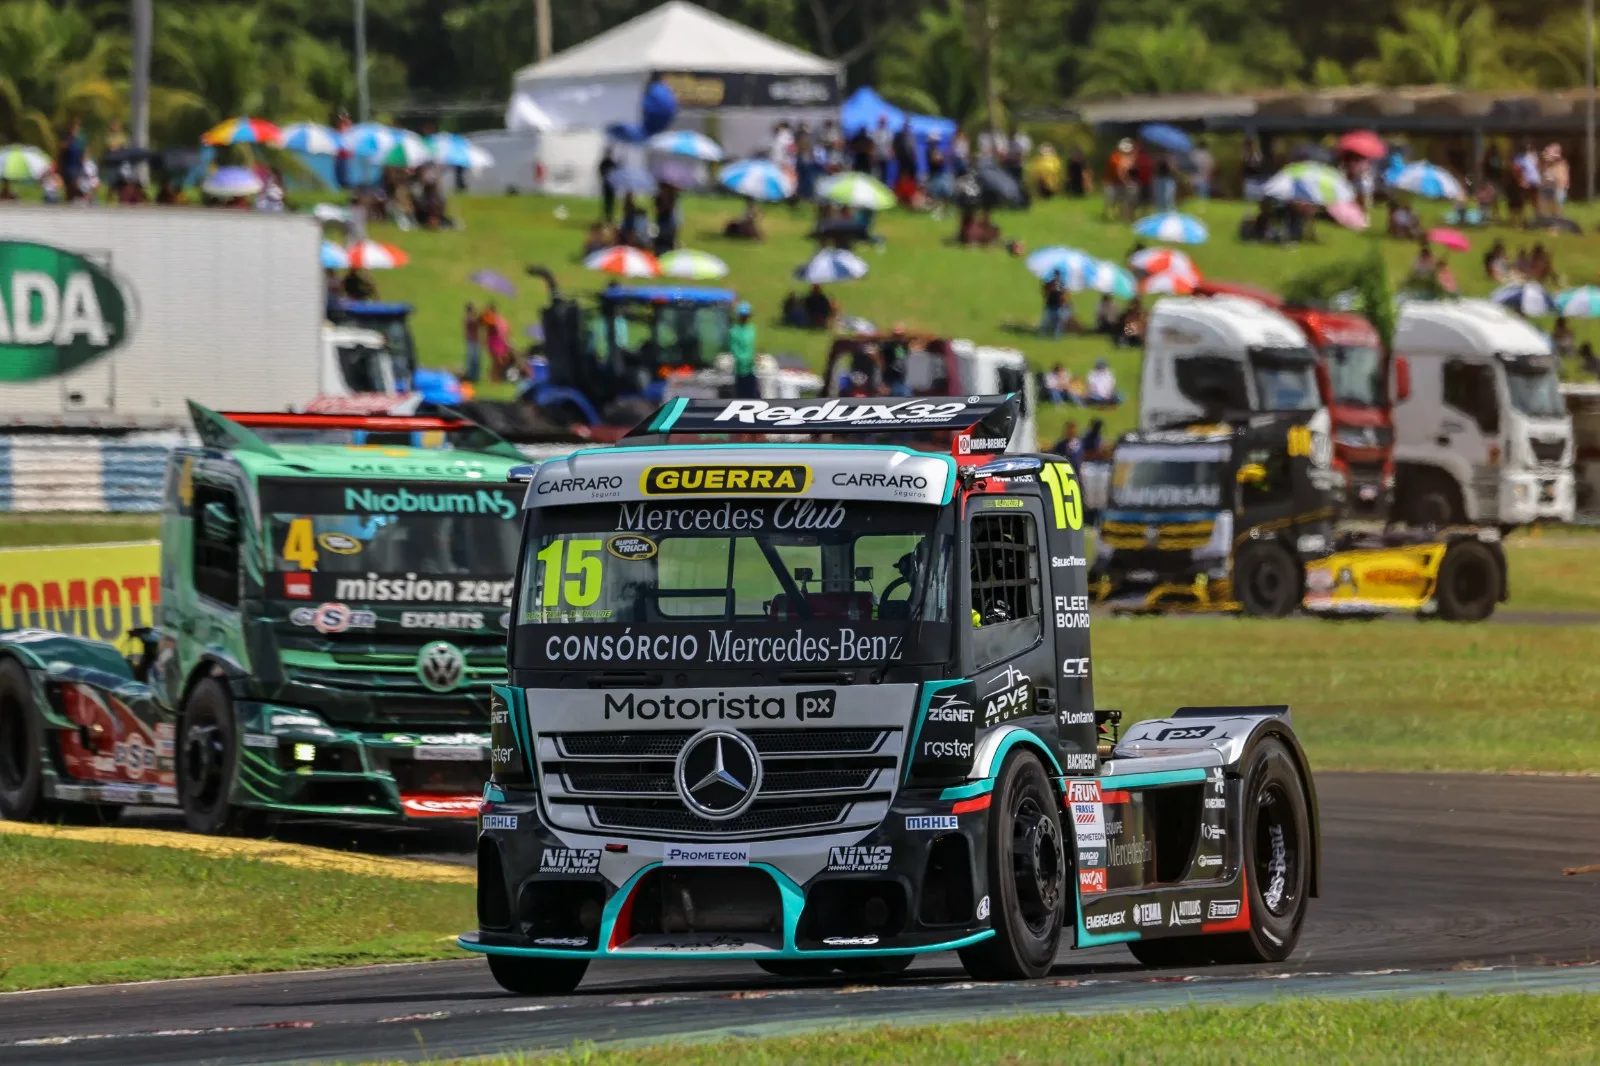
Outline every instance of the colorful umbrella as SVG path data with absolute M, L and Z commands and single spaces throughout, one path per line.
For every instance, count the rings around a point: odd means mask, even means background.
M 706 252 L 688 249 L 677 249 L 660 257 L 659 264 L 662 276 L 688 280 L 705 281 L 720 279 L 726 276 L 729 270 L 725 262 Z
M 219 199 L 231 199 L 255 196 L 263 190 L 264 182 L 252 169 L 240 166 L 227 166 L 218 169 L 205 179 L 200 189 L 206 194 Z
M 353 125 L 338 135 L 345 150 L 358 158 L 369 159 L 382 155 L 394 146 L 399 131 L 378 123 L 369 122 Z
M 13 144 L 0 148 L 0 178 L 12 181 L 35 181 L 42 177 L 51 167 L 51 158 L 45 153 L 34 146 Z
M 615 246 L 593 253 L 583 261 L 587 269 L 629 277 L 658 277 L 661 272 L 659 263 L 654 256 L 641 250 L 626 246 Z
M 483 288 L 509 298 L 514 298 L 516 294 L 515 286 L 509 278 L 495 271 L 484 269 L 475 272 L 469 276 L 469 281 Z
M 1148 248 L 1135 253 L 1129 259 L 1129 266 L 1146 274 L 1158 274 L 1172 272 L 1185 274 L 1198 279 L 1200 275 L 1192 260 L 1184 253 L 1178 250 L 1163 248 Z
M 1345 201 L 1327 205 L 1325 209 L 1330 217 L 1342 226 L 1355 231 L 1361 231 L 1369 228 L 1369 221 L 1365 212 L 1357 201 Z
M 428 144 L 433 154 L 434 160 L 444 165 L 478 171 L 493 165 L 495 159 L 488 151 L 458 134 L 440 133 L 428 138 Z
M 346 249 L 351 267 L 359 269 L 391 269 L 405 266 L 409 261 L 409 256 L 399 248 L 368 239 L 351 246 Z
M 226 120 L 204 133 L 201 139 L 202 143 L 209 146 L 220 146 L 242 144 L 259 144 L 273 146 L 277 144 L 281 136 L 280 128 L 264 120 L 240 117 Z
M 1146 217 L 1137 221 L 1133 227 L 1135 233 L 1145 238 L 1174 243 L 1195 244 L 1204 243 L 1208 238 L 1208 231 L 1202 222 L 1190 216 L 1174 212 L 1167 212 Z
M 1306 202 L 1324 206 L 1357 199 L 1355 190 L 1348 180 L 1333 167 L 1318 162 L 1298 162 L 1286 166 L 1266 182 L 1263 188 L 1263 195 L 1269 198 L 1289 202 Z
M 795 193 L 795 179 L 785 171 L 766 160 L 748 160 L 730 164 L 722 169 L 719 180 L 724 187 L 741 196 L 767 202 L 785 201 Z
M 1556 310 L 1562 315 L 1571 317 L 1595 318 L 1600 317 L 1600 287 L 1588 285 L 1560 292 L 1555 299 Z
M 428 142 L 419 135 L 407 130 L 393 130 L 393 140 L 389 147 L 377 154 L 366 158 L 378 166 L 412 169 L 434 161 L 434 153 Z
M 1189 137 L 1179 129 L 1163 123 L 1152 123 L 1139 127 L 1138 134 L 1140 139 L 1163 150 L 1185 154 L 1193 150 L 1193 146 Z
M 690 130 L 674 130 L 663 132 L 651 137 L 647 143 L 650 150 L 710 162 L 720 162 L 724 157 L 723 150 L 715 141 L 701 133 Z
M 1064 246 L 1049 246 L 1029 254 L 1025 262 L 1028 270 L 1042 280 L 1061 272 L 1065 284 L 1067 278 L 1074 276 L 1084 277 L 1099 263 L 1096 258 L 1080 250 Z
M 1356 155 L 1368 159 L 1382 159 L 1387 153 L 1387 149 L 1383 141 L 1375 133 L 1365 130 L 1357 130 L 1344 134 L 1337 143 L 1337 147 L 1340 152 Z
M 817 187 L 818 197 L 844 206 L 869 210 L 885 210 L 895 205 L 894 194 L 882 183 L 866 174 L 854 172 L 845 172 L 825 178 Z
M 343 224 L 348 225 L 353 219 L 352 210 L 347 206 L 324 202 L 314 205 L 311 214 L 318 221 L 325 224 Z
M 1164 273 L 1147 276 L 1140 284 L 1139 291 L 1144 294 L 1191 294 L 1196 286 L 1196 280 L 1190 276 L 1174 273 Z
M 1499 287 L 1489 296 L 1492 301 L 1508 308 L 1526 317 L 1534 317 L 1554 314 L 1556 302 L 1542 285 L 1529 282 L 1512 282 Z
M 618 168 L 610 174 L 610 182 L 614 191 L 619 194 L 633 193 L 637 195 L 647 195 L 655 192 L 657 185 L 656 179 L 646 171 L 636 167 Z
M 340 149 L 340 140 L 337 132 L 326 126 L 310 122 L 301 122 L 282 127 L 276 146 L 310 155 L 335 156 Z
M 320 260 L 323 269 L 339 270 L 346 269 L 350 266 L 350 258 L 346 249 L 331 241 L 324 240 L 321 245 Z
M 1130 299 L 1137 293 L 1137 285 L 1134 276 L 1127 270 L 1116 264 L 1106 261 L 1099 261 L 1089 273 L 1082 288 L 1110 295 L 1120 299 Z
M 806 263 L 797 268 L 793 275 L 796 280 L 817 284 L 823 284 L 858 279 L 867 275 L 868 266 L 861 258 L 848 251 L 840 249 L 826 249 L 819 252 Z
M 1452 250 L 1464 252 L 1470 250 L 1470 242 L 1466 235 L 1458 230 L 1445 227 L 1438 227 L 1428 231 L 1426 236 L 1428 241 Z
M 1434 164 L 1422 160 L 1404 166 L 1388 183 L 1394 187 L 1431 199 L 1460 200 L 1465 199 L 1465 192 L 1460 182 L 1448 171 Z

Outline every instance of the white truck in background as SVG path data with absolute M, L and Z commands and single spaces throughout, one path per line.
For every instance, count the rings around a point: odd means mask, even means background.
M 1566 383 L 1560 387 L 1569 414 L 1573 421 L 1575 453 L 1574 460 L 1574 489 L 1577 520 L 1586 524 L 1600 524 L 1600 383 Z
M 214 409 L 291 410 L 379 391 L 401 400 L 371 343 L 379 334 L 324 329 L 326 289 L 319 257 L 321 227 L 309 217 L 278 213 L 158 206 L 90 208 L 6 205 L 0 232 L 0 429 L 73 428 L 94 433 L 187 427 L 187 399 Z
M 1412 523 L 1442 526 L 1466 523 L 1507 528 L 1542 520 L 1572 521 L 1575 509 L 1573 424 L 1561 395 L 1558 364 L 1547 337 L 1524 319 L 1491 302 L 1479 300 L 1411 301 L 1402 306 L 1394 339 L 1396 385 L 1393 418 L 1395 430 L 1396 496 L 1403 518 Z

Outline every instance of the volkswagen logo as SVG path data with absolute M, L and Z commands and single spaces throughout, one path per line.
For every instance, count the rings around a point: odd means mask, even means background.
M 747 809 L 756 797 L 762 780 L 761 761 L 752 742 L 741 733 L 716 729 L 704 731 L 691 738 L 680 751 L 675 765 L 675 781 L 679 796 L 691 811 L 707 819 L 720 821 L 734 818 Z
M 444 641 L 435 641 L 424 646 L 419 653 L 417 663 L 417 675 L 424 686 L 433 692 L 444 693 L 454 691 L 463 681 L 465 673 L 465 660 L 462 652 L 452 644 Z

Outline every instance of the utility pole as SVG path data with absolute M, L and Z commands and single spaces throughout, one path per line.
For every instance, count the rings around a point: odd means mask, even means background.
M 552 28 L 550 0 L 535 0 L 536 29 L 538 58 L 541 61 L 548 59 L 552 53 Z
M 153 0 L 131 0 L 132 69 L 131 74 L 130 127 L 129 133 L 132 147 L 149 148 L 149 96 L 153 25 Z
M 369 120 L 369 99 L 366 45 L 365 0 L 354 0 L 354 23 L 355 61 L 358 86 L 358 98 L 357 121 L 364 123 Z
M 1596 94 L 1594 0 L 1585 0 L 1586 52 L 1586 142 L 1585 159 L 1586 181 L 1586 199 L 1592 203 L 1595 197 L 1596 165 Z

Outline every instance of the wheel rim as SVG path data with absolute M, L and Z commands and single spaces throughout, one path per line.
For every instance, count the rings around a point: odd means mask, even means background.
M 1259 606 L 1274 610 L 1278 608 L 1290 581 L 1281 561 L 1269 555 L 1255 570 L 1251 578 L 1250 587 Z
M 1263 905 L 1272 916 L 1280 918 L 1293 914 L 1299 903 L 1301 853 L 1299 835 L 1288 796 L 1279 783 L 1267 783 L 1258 795 L 1253 871 Z
M 1041 936 L 1049 933 L 1062 900 L 1062 888 L 1065 878 L 1065 859 L 1060 830 L 1054 819 L 1045 814 L 1030 796 L 1021 802 L 1013 818 L 1013 871 L 1021 916 L 1031 931 Z
M 5 695 L 0 697 L 0 787 L 13 791 L 21 787 L 26 777 L 29 756 L 27 736 L 22 709 L 15 697 Z
M 210 710 L 197 708 L 194 712 L 194 720 L 186 732 L 183 757 L 185 793 L 191 807 L 204 811 L 214 810 L 224 791 L 226 748 L 221 729 Z

